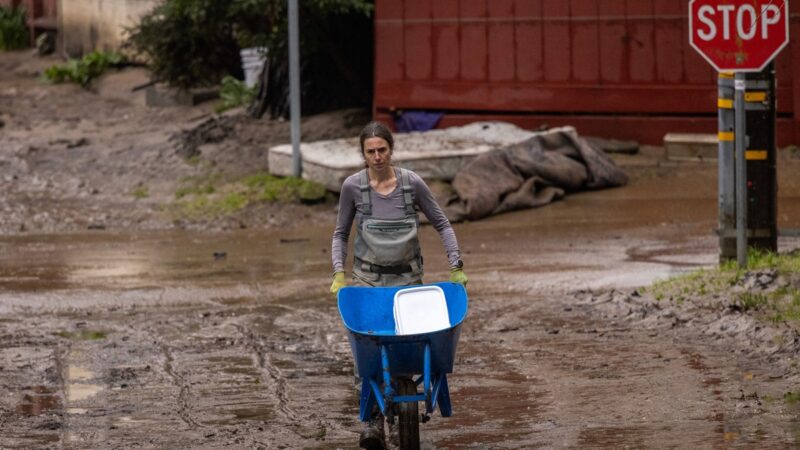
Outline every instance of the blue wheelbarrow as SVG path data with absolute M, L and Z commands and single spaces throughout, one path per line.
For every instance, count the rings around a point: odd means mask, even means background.
M 467 313 L 467 294 L 463 285 L 452 283 L 437 283 L 428 285 L 409 287 L 345 287 L 338 292 L 338 308 L 349 335 L 349 340 L 358 373 L 362 379 L 360 406 L 360 420 L 367 422 L 376 406 L 392 425 L 396 416 L 399 420 L 400 449 L 419 449 L 419 422 L 427 422 L 437 406 L 443 418 L 451 416 L 452 410 L 446 374 L 452 373 L 456 349 L 462 323 Z M 424 402 L 424 413 L 419 413 L 418 402 Z

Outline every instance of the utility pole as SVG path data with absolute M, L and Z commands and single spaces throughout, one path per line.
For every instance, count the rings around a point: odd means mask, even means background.
M 741 268 L 747 267 L 747 189 L 745 153 L 747 144 L 745 104 L 745 95 L 746 85 L 744 72 L 737 72 L 735 76 L 734 85 L 735 92 L 734 96 L 735 132 L 735 169 L 736 215 L 737 255 L 737 262 Z
M 300 123 L 301 114 L 300 109 L 301 104 L 300 99 L 300 80 L 299 59 L 298 0 L 288 0 L 289 56 L 290 88 L 290 104 L 292 151 L 292 161 L 293 175 L 296 177 L 302 177 L 302 165 L 300 149 L 301 134 Z

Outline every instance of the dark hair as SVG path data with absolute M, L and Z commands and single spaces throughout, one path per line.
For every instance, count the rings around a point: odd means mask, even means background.
M 377 121 L 372 121 L 363 128 L 359 136 L 361 154 L 364 155 L 364 144 L 365 140 L 375 137 L 382 138 L 388 143 L 390 151 L 393 151 L 394 141 L 392 133 L 388 126 L 381 122 Z

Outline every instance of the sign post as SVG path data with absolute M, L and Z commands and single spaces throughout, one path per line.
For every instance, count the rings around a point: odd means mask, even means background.
M 736 213 L 737 257 L 738 265 L 743 268 L 747 266 L 747 200 L 746 161 L 745 157 L 747 136 L 745 110 L 745 73 L 737 72 L 734 79 L 735 99 L 734 115 L 735 119 L 735 179 Z
M 746 127 L 746 88 L 745 73 L 762 71 L 789 42 L 789 15 L 788 0 L 691 0 L 689 4 L 689 38 L 691 46 L 719 72 L 735 72 L 734 116 L 735 120 L 734 136 L 735 148 L 735 177 L 737 261 L 741 268 L 747 266 L 747 177 L 746 156 L 749 144 Z M 730 193 L 721 193 L 720 198 L 730 198 Z M 722 204 L 719 217 L 722 223 L 724 213 Z M 720 152 L 726 147 L 720 138 Z M 720 186 L 730 186 L 730 183 L 720 182 Z M 722 173 L 722 164 L 720 164 L 720 176 L 727 175 Z M 720 233 L 725 231 L 722 225 Z

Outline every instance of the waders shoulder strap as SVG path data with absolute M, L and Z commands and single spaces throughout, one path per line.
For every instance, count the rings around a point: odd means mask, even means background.
M 363 210 L 362 215 L 368 216 L 372 215 L 369 178 L 368 179 L 367 169 L 363 169 L 360 173 L 360 184 L 359 186 L 362 198 L 362 206 Z
M 405 207 L 407 216 L 415 215 L 416 213 L 414 206 L 412 194 L 412 189 L 409 178 L 409 174 L 407 170 L 403 168 L 400 168 L 401 181 L 401 185 L 404 199 Z

